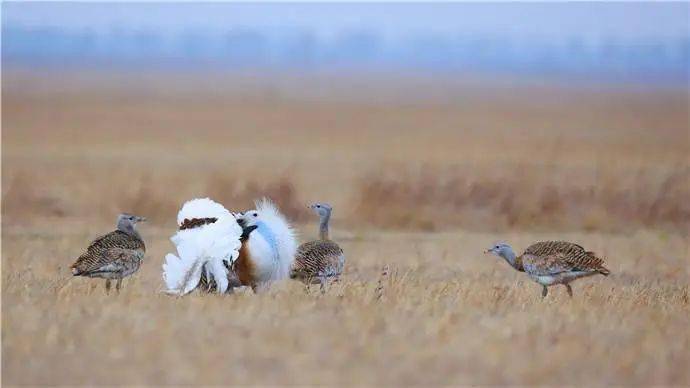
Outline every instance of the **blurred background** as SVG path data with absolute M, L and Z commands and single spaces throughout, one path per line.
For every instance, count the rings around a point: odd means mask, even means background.
M 109 220 L 120 210 L 148 213 L 155 222 L 170 222 L 181 201 L 193 195 L 213 195 L 232 207 L 247 207 L 256 195 L 274 196 L 294 218 L 303 219 L 303 204 L 314 199 L 335 202 L 338 216 L 364 226 L 434 230 L 457 227 L 502 230 L 513 228 L 620 229 L 655 226 L 676 230 L 688 226 L 688 68 L 690 53 L 687 3 L 341 4 L 3 3 L 3 207 L 7 221 L 28 222 L 28 215 L 64 218 L 102 217 Z
M 4 8 L 5 64 L 38 65 L 51 68 L 80 67 L 155 69 L 175 69 L 193 72 L 210 68 L 226 71 L 242 69 L 312 72 L 316 71 L 441 72 L 449 76 L 477 72 L 497 74 L 550 76 L 574 79 L 681 84 L 687 80 L 688 47 L 687 4 L 669 4 L 566 4 L 562 3 L 492 4 L 214 4 L 88 4 L 81 3 L 53 4 L 10 4 Z

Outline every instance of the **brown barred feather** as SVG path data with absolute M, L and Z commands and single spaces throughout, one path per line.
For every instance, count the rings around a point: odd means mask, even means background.
M 146 249 L 143 240 L 137 235 L 133 235 L 117 230 L 98 238 L 92 242 L 85 253 L 81 255 L 71 267 L 75 276 L 101 277 L 112 278 L 120 278 L 128 275 L 136 271 L 139 267 L 143 258 Z
M 207 278 L 204 271 L 202 269 L 202 271 L 199 283 L 197 287 L 198 290 L 206 291 L 206 292 L 210 293 L 215 291 L 216 289 L 215 281 L 212 279 Z
M 199 285 L 196 289 L 209 293 L 213 293 L 217 292 L 217 284 L 213 278 L 207 278 L 206 275 L 205 270 L 202 270 Z M 228 292 L 232 292 L 233 288 L 242 286 L 238 276 L 235 272 L 233 268 L 224 261 L 223 263 L 225 267 L 228 271 L 227 277 L 228 281 Z
M 315 278 L 336 276 L 340 275 L 342 268 L 342 262 L 343 250 L 334 242 L 330 240 L 317 240 L 302 244 L 298 249 L 295 257 L 295 261 L 291 270 L 290 277 L 293 279 L 299 279 L 307 281 Z
M 218 219 L 214 217 L 209 217 L 207 218 L 202 218 L 184 219 L 182 223 L 179 228 L 179 230 L 183 230 L 195 228 L 201 226 L 208 224 L 215 223 Z
M 524 266 L 523 263 L 523 256 L 521 255 L 522 256 L 517 256 L 515 259 L 515 263 L 513 266 L 515 269 L 521 272 L 525 272 Z
M 536 243 L 527 248 L 519 259 L 521 266 L 523 261 L 529 259 L 531 263 L 546 270 L 560 268 L 564 271 L 595 271 L 605 275 L 610 274 L 610 271 L 604 267 L 604 260 L 596 256 L 593 252 L 587 251 L 580 245 L 563 241 L 548 241 Z

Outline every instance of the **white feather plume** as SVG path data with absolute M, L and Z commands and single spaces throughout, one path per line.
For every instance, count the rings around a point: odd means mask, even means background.
M 288 278 L 290 269 L 294 260 L 297 247 L 296 233 L 285 217 L 271 200 L 264 198 L 255 202 L 256 209 L 243 212 L 241 217 L 247 219 L 250 225 L 256 222 L 262 222 L 270 231 L 271 236 L 265 236 L 261 231 L 261 227 L 251 234 L 247 243 L 250 254 L 255 261 L 255 269 L 258 273 L 259 281 L 265 283 Z M 257 216 L 253 217 L 256 212 Z
M 193 199 L 184 203 L 177 216 L 177 223 L 180 227 L 185 219 L 204 218 L 212 218 L 210 217 L 220 218 L 224 216 L 232 216 L 231 212 L 227 210 L 224 206 L 208 198 L 196 198 L 198 199 Z
M 233 263 L 238 257 L 241 245 L 240 238 L 242 230 L 232 214 L 221 205 L 207 198 L 191 200 L 185 203 L 179 213 L 177 219 L 180 226 L 185 219 L 206 218 L 217 218 L 216 222 L 178 231 L 171 239 L 177 250 L 177 254 L 167 254 L 163 266 L 163 277 L 168 293 L 183 295 L 195 289 L 199 284 L 202 271 L 205 269 L 207 278 L 213 278 L 220 293 L 226 292 L 228 285 L 227 270 L 223 262 Z
M 279 262 L 280 264 L 279 271 L 276 275 L 281 279 L 285 279 L 289 277 L 289 273 L 294 261 L 297 248 L 297 235 L 295 231 L 291 226 L 284 215 L 280 212 L 275 204 L 267 198 L 263 198 L 255 203 L 260 219 L 267 223 L 271 229 L 275 232 L 277 240 Z

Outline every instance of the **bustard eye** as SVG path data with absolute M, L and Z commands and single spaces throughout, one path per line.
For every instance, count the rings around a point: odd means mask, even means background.
M 316 205 L 317 209 L 318 208 L 322 207 L 320 205 Z
M 258 213 L 253 213 L 254 218 L 255 217 L 258 217 Z

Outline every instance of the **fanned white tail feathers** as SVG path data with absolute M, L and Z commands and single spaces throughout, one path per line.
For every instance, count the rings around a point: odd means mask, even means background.
M 177 223 L 180 227 L 185 219 L 204 218 L 211 217 L 220 218 L 226 216 L 232 216 L 231 212 L 227 210 L 224 206 L 208 198 L 196 198 L 198 199 L 193 199 L 184 203 L 177 216 Z
M 242 230 L 231 213 L 221 205 L 207 198 L 191 200 L 184 204 L 177 217 L 179 226 L 185 219 L 206 218 L 217 218 L 216 222 L 178 231 L 171 239 L 177 250 L 177 254 L 167 254 L 163 266 L 163 277 L 168 293 L 183 295 L 192 291 L 198 286 L 203 270 L 208 278 L 213 278 L 220 293 L 225 292 L 228 287 L 228 274 L 224 262 L 231 263 L 238 258 L 241 245 L 240 238 Z
M 256 210 L 259 214 L 259 219 L 265 223 L 274 234 L 276 239 L 278 262 L 278 266 L 274 270 L 270 280 L 280 280 L 288 278 L 290 269 L 294 260 L 297 248 L 296 232 L 290 225 L 285 217 L 271 200 L 267 198 L 263 198 L 255 202 Z

